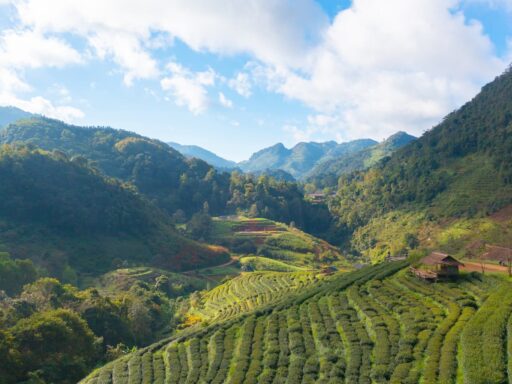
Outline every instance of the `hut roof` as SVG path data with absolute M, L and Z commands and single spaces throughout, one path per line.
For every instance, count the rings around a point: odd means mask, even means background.
M 447 254 L 439 252 L 432 252 L 431 254 L 427 256 L 420 260 L 420 263 L 426 265 L 441 265 L 439 264 L 445 265 L 460 266 L 465 265 L 451 256 Z

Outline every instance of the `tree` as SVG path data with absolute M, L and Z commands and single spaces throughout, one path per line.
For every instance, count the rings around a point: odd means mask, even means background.
M 13 344 L 22 357 L 19 380 L 27 379 L 30 372 L 39 371 L 39 376 L 47 382 L 68 384 L 75 383 L 91 369 L 98 355 L 97 340 L 85 321 L 72 311 L 63 309 L 38 313 L 20 321 L 12 328 Z

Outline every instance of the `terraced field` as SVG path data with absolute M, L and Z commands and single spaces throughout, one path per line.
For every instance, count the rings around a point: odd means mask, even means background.
M 211 238 L 213 242 L 229 248 L 231 252 L 241 255 L 255 255 L 278 261 L 289 269 L 297 268 L 310 269 L 318 269 L 325 265 L 334 265 L 338 267 L 345 268 L 350 266 L 339 250 L 325 241 L 305 233 L 298 229 L 271 220 L 258 218 L 252 219 L 241 217 L 231 217 L 227 218 L 214 218 Z
M 268 306 L 231 320 L 218 322 L 199 331 L 194 331 L 135 352 L 96 371 L 84 380 L 83 384 L 166 383 L 425 383 L 507 383 L 512 364 L 507 358 L 512 351 L 512 306 L 511 283 L 496 277 L 469 275 L 455 283 L 427 284 L 407 274 L 405 262 L 394 262 L 336 276 L 330 281 L 323 281 L 304 289 L 278 305 Z
M 203 294 L 201 298 L 201 303 L 191 311 L 193 314 L 198 315 L 203 319 L 210 320 L 216 320 L 227 319 L 276 301 L 290 294 L 290 293 L 303 288 L 319 281 L 323 277 L 317 273 L 311 272 L 295 272 L 291 273 L 279 272 L 253 272 L 251 273 L 245 273 Z

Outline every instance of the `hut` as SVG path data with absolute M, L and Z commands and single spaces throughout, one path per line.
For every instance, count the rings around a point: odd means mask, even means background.
M 431 254 L 425 257 L 420 260 L 417 267 L 410 269 L 417 276 L 423 279 L 431 281 L 435 281 L 439 279 L 450 279 L 458 277 L 459 271 L 459 267 L 465 265 L 446 253 L 438 252 L 432 252 Z
M 321 274 L 326 275 L 331 275 L 337 272 L 338 272 L 338 268 L 334 266 L 331 265 L 331 266 L 326 267 L 321 270 Z

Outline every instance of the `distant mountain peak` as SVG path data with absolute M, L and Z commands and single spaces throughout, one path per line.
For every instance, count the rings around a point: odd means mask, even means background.
M 232 169 L 236 167 L 236 163 L 232 161 L 223 158 L 214 153 L 199 146 L 195 145 L 184 145 L 174 142 L 168 142 L 167 144 L 172 148 L 179 152 L 183 155 L 187 157 L 192 157 L 200 159 L 219 169 L 227 170 L 228 169 Z

